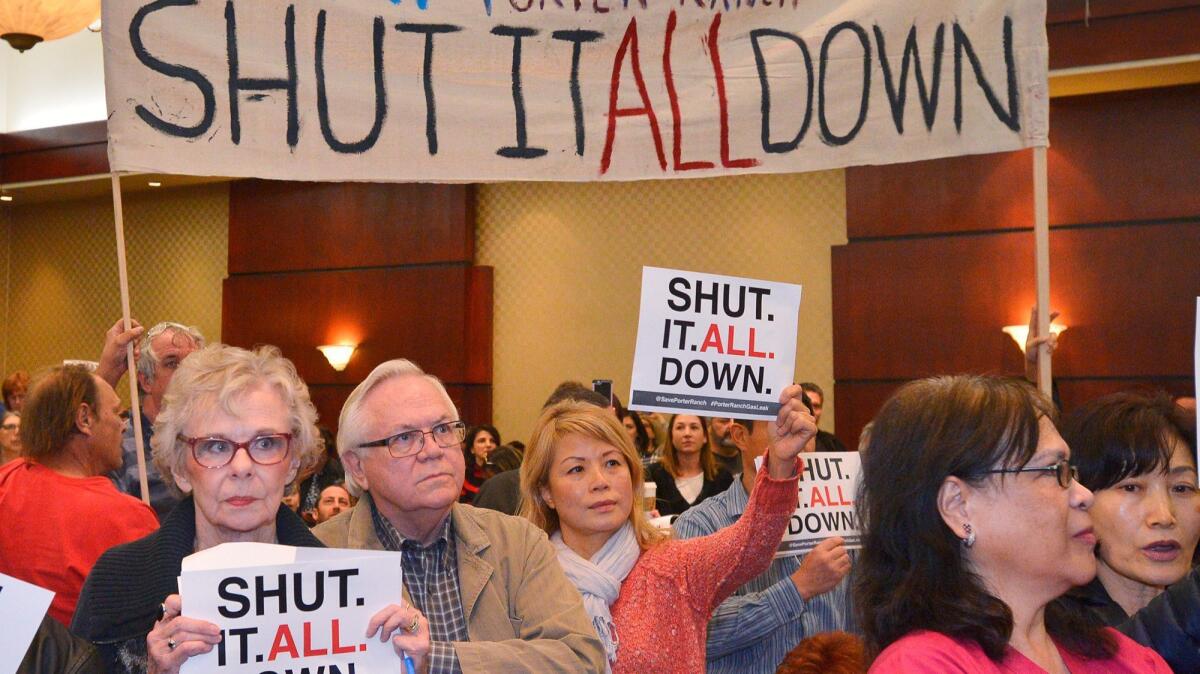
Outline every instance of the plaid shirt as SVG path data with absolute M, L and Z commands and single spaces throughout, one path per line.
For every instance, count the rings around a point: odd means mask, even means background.
M 461 674 L 461 668 L 452 642 L 469 640 L 467 623 L 463 613 L 457 568 L 452 518 L 446 517 L 440 536 L 429 547 L 423 547 L 416 541 L 404 539 L 389 521 L 380 514 L 372 501 L 371 514 L 376 533 L 386 550 L 402 552 L 403 579 L 414 604 L 429 622 L 431 643 L 428 670 L 430 674 Z

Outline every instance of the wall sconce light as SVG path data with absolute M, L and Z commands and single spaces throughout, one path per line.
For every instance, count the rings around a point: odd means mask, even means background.
M 1002 331 L 1010 336 L 1016 342 L 1022 353 L 1025 353 L 1026 343 L 1028 337 L 1029 327 L 1026 323 L 1019 325 L 1011 325 L 1003 327 Z M 1051 323 L 1050 328 L 1050 332 L 1055 336 L 1059 335 L 1067 329 L 1067 326 L 1057 323 Z
M 352 355 L 356 348 L 356 345 L 324 345 L 316 347 L 326 358 L 333 369 L 340 372 L 345 370 Z

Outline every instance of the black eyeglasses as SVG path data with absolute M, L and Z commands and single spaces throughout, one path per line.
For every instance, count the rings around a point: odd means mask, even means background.
M 271 465 L 278 464 L 286 458 L 289 452 L 292 437 L 290 433 L 280 433 L 257 436 L 246 442 L 242 443 L 218 436 L 200 437 L 192 438 L 181 435 L 177 436 L 178 440 L 188 445 L 196 462 L 203 467 L 212 469 L 221 468 L 230 463 L 238 450 L 245 449 L 251 460 L 260 465 Z
M 1072 481 L 1078 479 L 1078 469 L 1066 460 L 1061 460 L 1048 466 L 1040 467 L 1030 467 L 995 469 L 984 471 L 982 472 L 986 474 L 994 474 L 999 473 L 1004 474 L 1034 472 L 1054 473 L 1059 484 L 1064 489 L 1069 487 Z
M 424 439 L 426 435 L 431 435 L 438 446 L 444 448 L 450 448 L 460 444 L 464 441 L 466 434 L 466 424 L 461 421 L 452 421 L 435 425 L 428 431 L 417 429 L 404 431 L 385 438 L 360 444 L 358 448 L 377 447 L 386 447 L 393 458 L 402 458 L 416 454 L 424 447 Z

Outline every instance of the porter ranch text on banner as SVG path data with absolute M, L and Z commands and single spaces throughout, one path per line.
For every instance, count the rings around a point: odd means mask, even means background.
M 802 287 L 797 285 L 644 266 L 638 331 L 629 404 L 630 409 L 756 419 L 774 419 L 779 409 L 778 397 L 794 376 L 797 322 Z
M 861 529 L 854 503 L 861 474 L 861 459 L 858 452 L 815 452 L 802 455 L 804 466 L 799 486 L 797 509 L 790 518 L 784 537 L 775 557 L 805 554 L 826 538 L 837 536 L 844 538 L 847 549 L 861 549 Z
M 334 181 L 630 180 L 760 172 L 779 173 L 1013 150 L 1046 144 L 1048 127 L 1046 0 L 405 0 L 104 0 L 103 21 L 110 160 L 113 170 Z

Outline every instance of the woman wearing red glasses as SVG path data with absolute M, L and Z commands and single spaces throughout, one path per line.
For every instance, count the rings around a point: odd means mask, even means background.
M 291 364 L 272 346 L 252 351 L 217 344 L 193 353 L 179 366 L 167 390 L 151 443 L 156 465 L 172 486 L 185 497 L 155 533 L 132 543 L 109 550 L 94 567 L 84 587 L 71 630 L 97 644 L 110 672 L 175 672 L 188 657 L 210 650 L 219 640 L 218 626 L 182 616 L 176 581 L 184 556 L 227 542 L 250 541 L 314 547 L 321 545 L 295 513 L 280 506 L 285 487 L 302 469 L 314 463 L 321 450 L 315 412 L 307 388 Z

